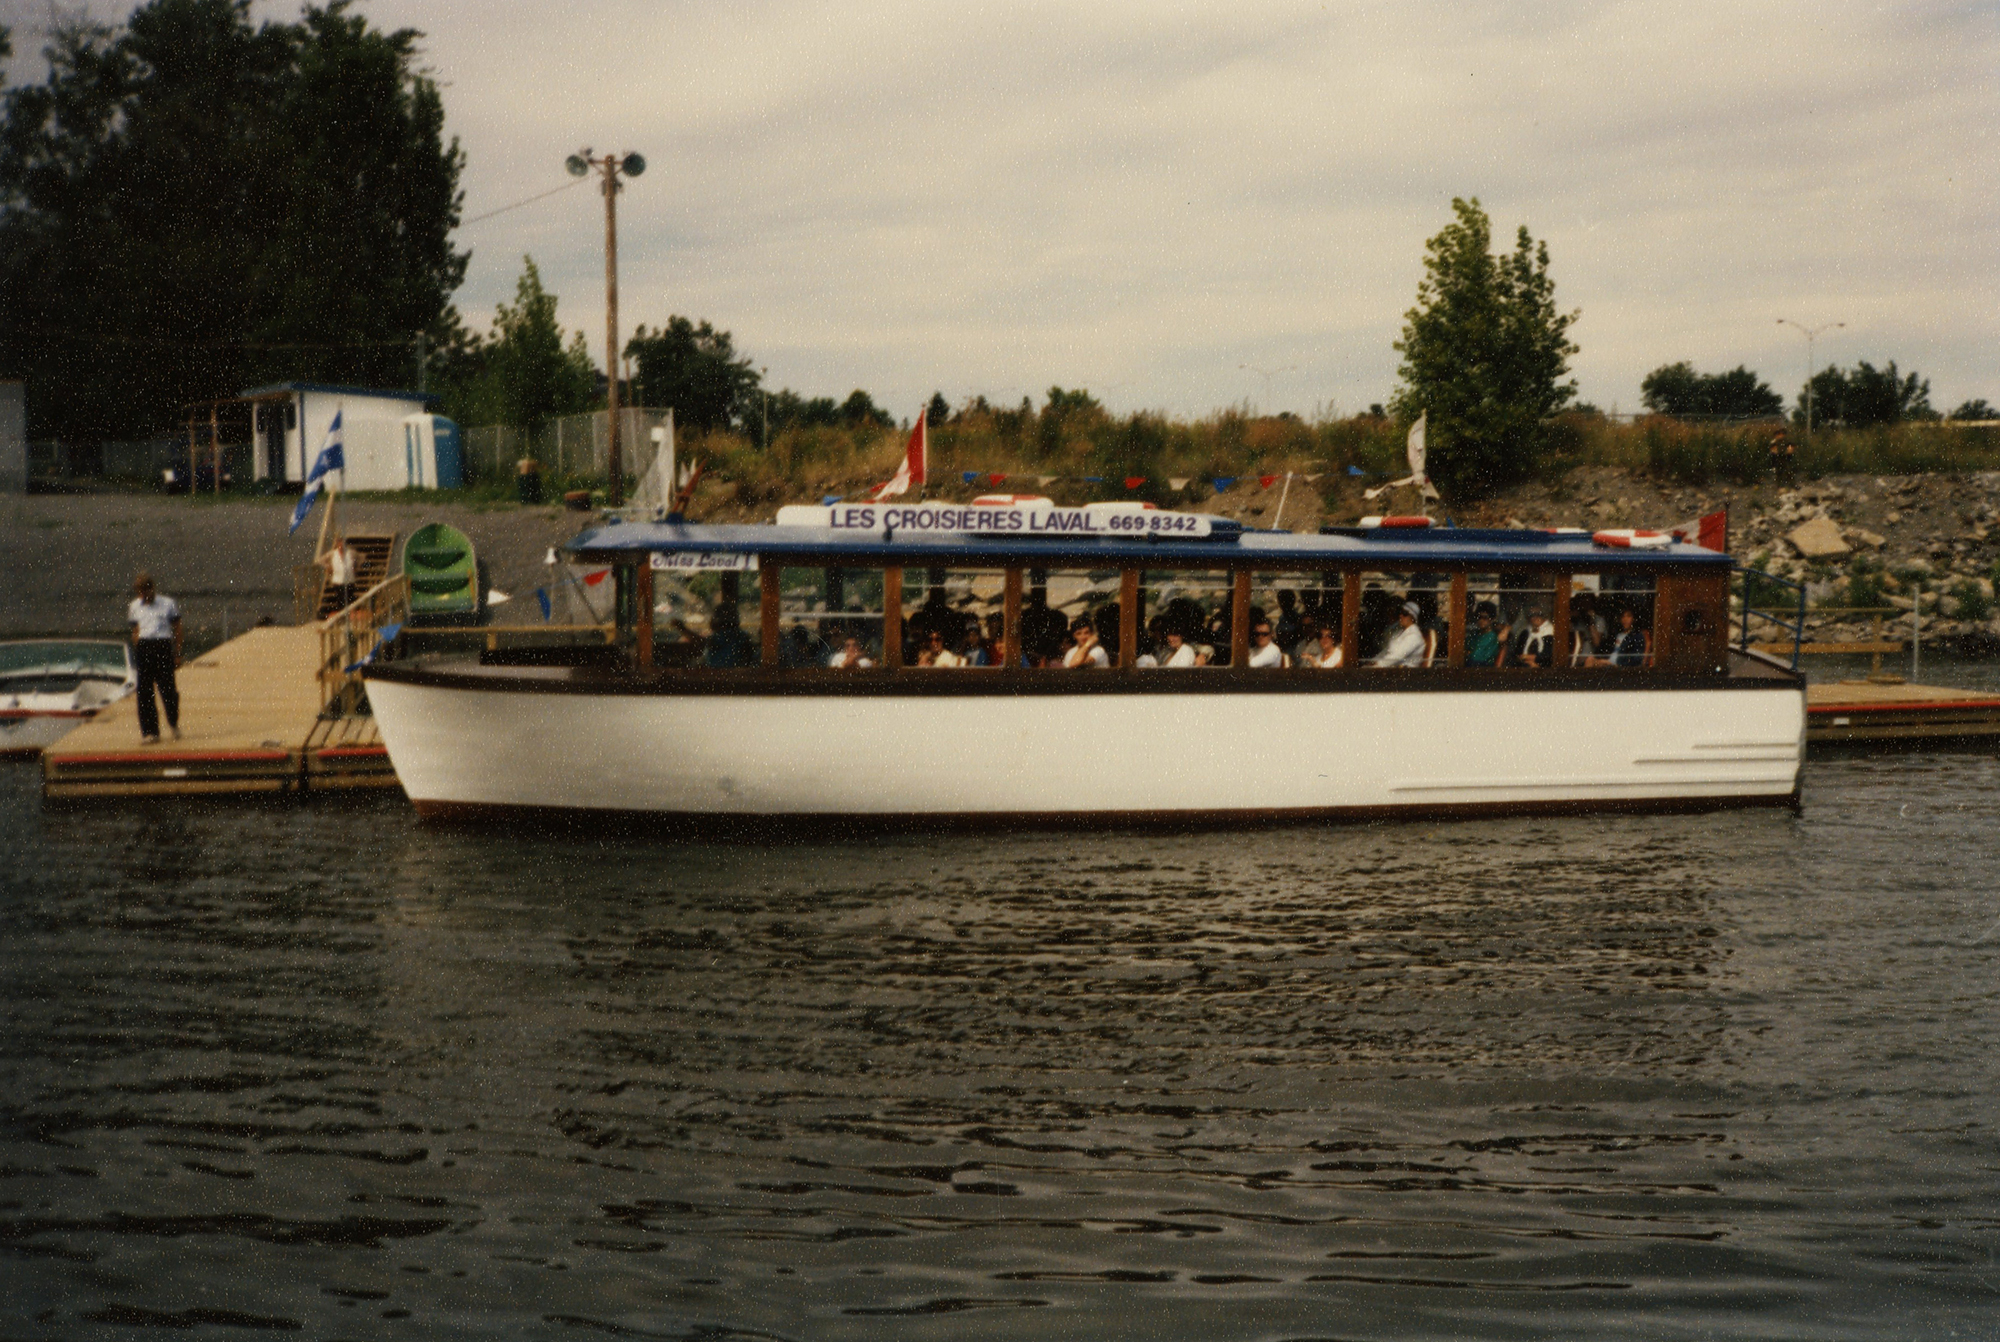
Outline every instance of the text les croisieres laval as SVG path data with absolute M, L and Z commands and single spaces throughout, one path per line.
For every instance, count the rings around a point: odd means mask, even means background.
M 947 505 L 832 505 L 827 525 L 834 530 L 879 532 L 888 527 L 899 533 L 934 533 L 1121 536 L 1153 534 L 1197 536 L 1209 534 L 1208 518 L 1198 515 L 1154 510 L 1110 511 L 1052 507 L 1037 508 Z

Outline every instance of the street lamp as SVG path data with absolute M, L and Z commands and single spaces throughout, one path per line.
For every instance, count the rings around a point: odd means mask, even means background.
M 1806 413 L 1805 436 L 1810 442 L 1813 420 L 1813 378 L 1815 374 L 1814 343 L 1817 335 L 1828 330 L 1845 327 L 1843 322 L 1833 322 L 1810 328 L 1789 319 L 1780 318 L 1776 321 L 1781 325 L 1790 325 L 1804 334 L 1808 343 L 1808 376 L 1805 388 L 1805 407 Z
M 615 198 L 621 187 L 619 176 L 636 177 L 644 173 L 646 162 L 639 153 L 593 157 L 588 147 L 566 159 L 565 165 L 571 176 L 582 178 L 594 169 L 603 174 L 602 192 L 605 198 L 607 315 L 608 451 L 608 506 L 619 507 L 622 500 L 618 374 L 619 370 Z

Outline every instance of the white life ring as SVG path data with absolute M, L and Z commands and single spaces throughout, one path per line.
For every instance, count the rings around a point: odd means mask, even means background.
M 1433 520 L 1427 516 L 1380 516 L 1372 515 L 1360 518 L 1359 526 L 1364 529 L 1389 528 L 1427 528 L 1433 525 Z

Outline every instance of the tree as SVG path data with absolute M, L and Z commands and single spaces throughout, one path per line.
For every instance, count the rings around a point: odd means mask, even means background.
M 1979 398 L 1965 401 L 1950 414 L 1949 418 L 1955 421 L 1974 421 L 2000 419 L 2000 413 L 1983 398 Z
M 1556 309 L 1546 243 L 1536 243 L 1522 226 L 1512 254 L 1490 254 L 1491 226 L 1477 198 L 1452 202 L 1456 220 L 1426 242 L 1425 274 L 1395 349 L 1403 355 L 1393 409 L 1407 421 L 1428 413 L 1429 471 L 1441 486 L 1462 497 L 1480 495 L 1533 471 L 1542 445 L 1542 422 L 1575 396 L 1576 383 L 1565 380 L 1569 357 L 1578 351 L 1566 336 L 1579 314 Z
M 934 393 L 926 408 L 926 420 L 928 425 L 934 428 L 950 419 L 950 407 L 940 391 Z
M 1857 428 L 1894 424 L 1906 419 L 1925 419 L 1937 417 L 1928 400 L 1930 384 L 1915 373 L 1901 374 L 1893 360 L 1881 370 L 1862 360 L 1849 372 L 1832 365 L 1816 374 L 1801 393 L 1795 417 L 1803 424 L 1808 389 L 1810 391 L 1813 424 Z
M 416 336 L 438 322 L 468 260 L 448 240 L 459 214 L 460 150 L 445 140 L 438 87 L 423 74 L 416 30 L 385 33 L 348 14 L 347 0 L 306 9 L 299 24 L 251 23 L 249 0 L 149 0 L 117 28 L 76 17 L 57 22 L 46 48 L 47 80 L 6 91 L 0 128 L 0 362 L 30 379 L 31 433 L 86 439 L 150 432 L 174 424 L 183 404 L 287 377 L 397 386 L 411 381 Z
M 495 317 L 495 338 L 488 358 L 488 374 L 503 421 L 534 434 L 552 417 L 581 412 L 594 403 L 596 374 L 582 332 L 576 332 L 565 349 L 556 315 L 558 298 L 544 289 L 533 259 L 525 256 L 514 305 L 500 305 Z
M 1655 413 L 1686 417 L 1750 418 L 1780 414 L 1783 408 L 1782 398 L 1745 366 L 1720 374 L 1700 374 L 1686 361 L 1660 367 L 1641 380 L 1642 404 Z
M 706 319 L 697 324 L 682 316 L 671 316 L 664 328 L 650 332 L 643 326 L 637 327 L 623 352 L 634 361 L 636 375 L 651 405 L 672 407 L 677 427 L 693 430 L 720 430 L 753 418 L 761 380 L 748 358 L 737 357 L 730 332 L 715 329 Z

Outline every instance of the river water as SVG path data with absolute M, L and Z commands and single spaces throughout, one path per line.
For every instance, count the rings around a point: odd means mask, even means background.
M 429 829 L 396 801 L 44 811 L 33 767 L 0 771 L 0 1334 L 10 1338 L 241 1336 L 262 1328 L 325 1338 L 1902 1338 L 2000 1335 L 2000 1011 L 2000 761 L 1964 754 L 1815 761 L 1801 811 L 1212 833 L 702 845 Z

